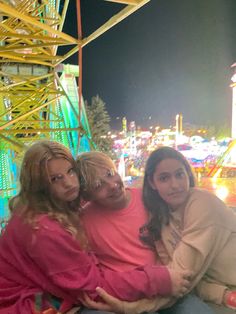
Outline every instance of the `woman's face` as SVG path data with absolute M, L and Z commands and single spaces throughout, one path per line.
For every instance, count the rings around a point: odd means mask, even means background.
M 187 172 L 183 164 L 179 161 L 175 159 L 170 158 L 162 161 L 156 166 L 152 181 L 150 181 L 151 187 L 155 190 L 157 190 L 160 196 L 172 209 L 176 209 L 183 204 L 188 196 L 190 184 L 189 183 L 189 177 Z
M 50 180 L 50 185 L 49 187 L 51 194 L 55 198 L 61 201 L 66 202 L 70 202 L 74 200 L 78 197 L 79 193 L 79 182 L 78 177 L 74 169 L 69 161 L 63 158 L 59 158 L 57 159 L 53 159 L 48 161 L 48 172 Z

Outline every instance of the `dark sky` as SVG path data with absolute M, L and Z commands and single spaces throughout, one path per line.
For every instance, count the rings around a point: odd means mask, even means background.
M 105 101 L 107 109 L 114 122 L 116 116 L 122 117 L 126 116 L 128 120 L 136 120 L 137 124 L 146 125 L 148 120 L 149 125 L 159 124 L 166 127 L 174 123 L 175 115 L 182 112 L 184 122 L 200 125 L 216 125 L 231 124 L 232 91 L 230 87 L 232 72 L 230 67 L 236 60 L 236 0 L 151 0 L 150 2 L 86 46 L 83 50 L 83 97 L 88 100 L 97 94 Z M 83 31 L 83 36 L 88 35 L 124 6 L 100 0 L 81 0 Z M 71 1 L 65 26 L 64 31 L 76 37 L 76 25 L 73 21 L 75 14 L 75 1 Z M 76 64 L 76 55 L 68 61 Z

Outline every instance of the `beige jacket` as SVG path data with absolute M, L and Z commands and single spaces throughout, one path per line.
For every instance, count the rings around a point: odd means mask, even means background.
M 192 188 L 188 199 L 184 207 L 172 213 L 170 224 L 164 227 L 162 231 L 163 241 L 156 242 L 156 247 L 159 257 L 164 264 L 169 264 L 173 267 L 179 269 L 189 269 L 193 271 L 193 280 L 190 290 L 196 287 L 198 293 L 204 299 L 221 305 L 224 291 L 228 287 L 236 288 L 236 214 L 214 195 L 206 191 L 195 188 Z M 169 306 L 173 303 L 173 298 L 163 298 L 157 297 L 151 300 L 145 299 L 130 303 L 126 302 L 123 306 L 127 314 L 132 313 L 155 312 L 164 306 Z
M 227 286 L 236 289 L 236 215 L 233 210 L 229 209 L 224 203 L 213 194 L 207 191 L 195 188 L 192 188 L 188 199 L 184 207 L 172 212 L 170 224 L 163 227 L 162 234 L 162 241 L 157 242 L 157 250 L 163 262 L 167 263 L 167 257 L 163 249 L 163 245 L 168 253 L 169 257 L 172 261 L 170 265 L 177 269 L 190 269 L 193 273 L 193 278 L 192 285 L 190 290 L 196 287 L 199 295 L 205 300 L 221 304 L 224 292 Z

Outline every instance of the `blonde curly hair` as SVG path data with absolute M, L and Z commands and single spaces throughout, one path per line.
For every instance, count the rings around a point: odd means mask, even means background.
M 71 164 L 74 169 L 76 169 L 76 163 L 71 153 L 68 148 L 58 142 L 46 140 L 35 142 L 25 153 L 22 163 L 20 173 L 20 190 L 18 194 L 10 200 L 9 207 L 12 212 L 18 211 L 29 223 L 36 224 L 37 216 L 41 214 L 46 214 L 53 219 L 57 220 L 61 224 L 72 234 L 77 236 L 79 227 L 79 217 L 78 212 L 80 201 L 79 197 L 75 200 L 71 202 L 59 202 L 53 195 L 49 193 L 49 187 L 51 183 L 48 171 L 48 161 L 61 158 L 65 159 Z

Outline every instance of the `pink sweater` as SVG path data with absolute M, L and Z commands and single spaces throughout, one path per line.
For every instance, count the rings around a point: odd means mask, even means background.
M 58 222 L 50 219 L 45 215 L 39 217 L 37 228 L 33 230 L 31 226 L 23 222 L 19 216 L 14 215 L 0 238 L 0 314 L 16 314 L 33 313 L 36 294 L 46 292 L 58 297 L 67 303 L 76 304 L 81 296 L 81 292 L 86 291 L 92 298 L 96 299 L 96 295 L 95 288 L 99 286 L 104 288 L 107 292 L 121 299 L 132 301 L 144 297 L 151 297 L 157 294 L 166 295 L 171 292 L 171 285 L 169 273 L 165 267 L 155 266 L 147 266 L 131 271 L 122 273 L 118 273 L 108 270 L 101 270 L 95 257 L 82 251 L 78 241 L 73 238 Z
M 140 189 L 133 188 L 129 190 L 131 197 L 130 202 L 126 208 L 115 210 L 111 208 L 104 208 L 93 202 L 87 203 L 84 208 L 82 218 L 83 225 L 87 235 L 91 249 L 94 252 L 102 266 L 117 271 L 125 271 L 133 269 L 141 265 L 152 264 L 157 263 L 156 257 L 156 253 L 142 243 L 139 237 L 140 229 L 148 220 L 148 214 L 143 205 L 141 191 Z

